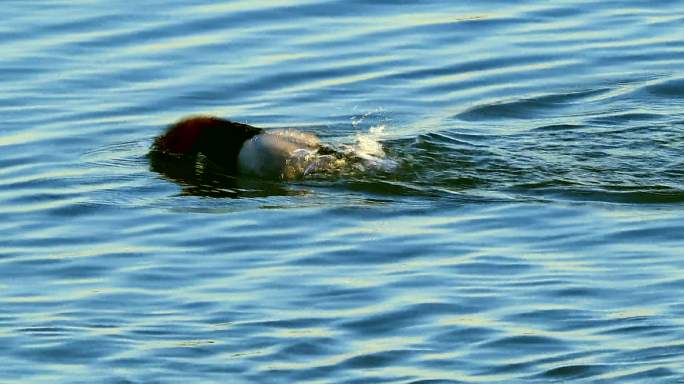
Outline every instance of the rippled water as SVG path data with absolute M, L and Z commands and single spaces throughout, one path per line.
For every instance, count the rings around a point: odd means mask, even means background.
M 0 29 L 0 318 L 0 383 L 166 383 L 177 382 L 274 383 L 677 382 L 684 381 L 684 39 L 684 2 L 675 0 L 418 2 L 292 0 L 223 2 L 148 1 L 136 6 L 124 1 L 4 1 Z M 174 120 L 193 113 L 212 114 L 268 128 L 293 127 L 316 134 L 332 145 L 381 145 L 396 168 L 367 169 L 287 182 L 228 177 L 217 172 L 199 178 L 194 171 L 155 166 L 146 155 L 152 139 Z

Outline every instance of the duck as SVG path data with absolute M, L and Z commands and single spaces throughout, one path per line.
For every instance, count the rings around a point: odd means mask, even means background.
M 200 115 L 183 118 L 172 124 L 160 135 L 155 138 L 151 148 L 152 153 L 172 156 L 176 158 L 195 158 L 200 155 L 221 168 L 227 173 L 233 175 L 251 175 L 269 178 L 277 178 L 282 176 L 289 159 L 298 152 L 330 154 L 330 149 L 322 145 L 318 137 L 314 134 L 291 129 L 266 129 L 213 116 Z

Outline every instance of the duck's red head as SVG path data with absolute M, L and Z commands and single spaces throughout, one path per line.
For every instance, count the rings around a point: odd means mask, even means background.
M 214 162 L 225 167 L 232 172 L 237 170 L 237 157 L 245 141 L 262 132 L 262 129 L 248 125 L 234 122 L 216 117 L 204 116 L 197 116 L 183 119 L 169 127 L 166 132 L 155 139 L 152 150 L 168 154 L 185 156 L 201 153 Z

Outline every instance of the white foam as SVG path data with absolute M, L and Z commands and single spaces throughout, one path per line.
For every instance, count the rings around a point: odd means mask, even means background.
M 266 177 L 277 177 L 287 180 L 292 180 L 307 177 L 338 175 L 353 172 L 390 172 L 395 170 L 399 164 L 395 161 L 387 158 L 381 142 L 385 134 L 385 125 L 379 125 L 369 128 L 368 132 L 357 134 L 353 144 L 331 147 L 335 153 L 331 154 L 319 154 L 320 141 L 315 135 L 291 129 L 283 130 L 276 130 L 256 136 L 245 144 L 240 154 L 240 162 L 241 172 Z
M 381 141 L 385 136 L 385 131 L 386 125 L 382 124 L 370 127 L 368 132 L 357 134 L 355 143 L 351 148 L 354 156 L 362 159 L 361 166 L 364 167 L 363 171 L 371 170 L 372 171 L 379 171 L 392 172 L 398 167 L 398 163 L 394 160 L 387 158 L 383 147 Z

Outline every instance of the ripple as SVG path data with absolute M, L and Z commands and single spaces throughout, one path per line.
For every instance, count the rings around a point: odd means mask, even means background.
M 564 94 L 555 94 L 545 95 L 518 101 L 504 102 L 483 106 L 476 107 L 458 115 L 458 117 L 465 120 L 495 118 L 507 119 L 514 118 L 537 118 L 542 115 L 556 109 L 568 108 L 586 98 L 590 98 L 605 93 L 607 89 L 597 90 L 583 91 Z
M 645 87 L 645 90 L 657 96 L 668 98 L 680 98 L 684 97 L 684 79 L 669 79 L 669 80 L 655 84 Z
M 364 335 L 375 335 L 387 333 L 395 333 L 399 331 L 403 328 L 410 327 L 420 321 L 422 317 L 436 316 L 442 314 L 457 314 L 470 313 L 470 309 L 456 305 L 433 303 L 423 303 L 405 309 L 377 315 L 358 321 L 343 323 L 341 327 L 354 331 L 360 332 Z
M 542 377 L 553 379 L 562 379 L 566 380 L 571 379 L 581 379 L 599 375 L 609 370 L 610 366 L 592 365 L 569 365 L 551 369 L 543 373 Z

